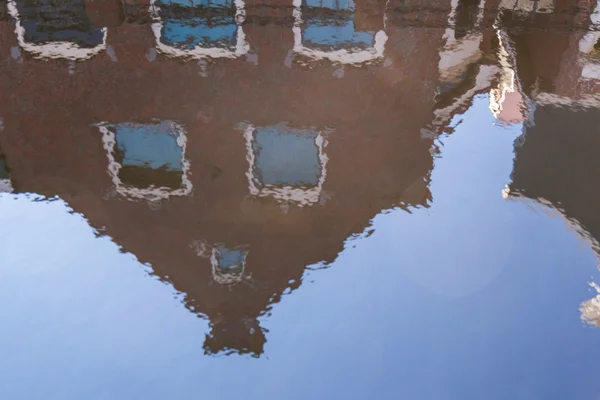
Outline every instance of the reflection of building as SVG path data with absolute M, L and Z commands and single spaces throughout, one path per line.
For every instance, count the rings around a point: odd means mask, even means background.
M 501 21 L 507 36 L 514 45 L 516 60 L 515 66 L 524 92 L 529 98 L 548 96 L 575 99 L 583 96 L 581 83 L 583 62 L 581 49 L 589 50 L 589 45 L 583 44 L 593 40 L 594 34 L 585 34 L 590 29 L 595 30 L 599 28 L 591 26 L 598 19 L 595 13 L 596 1 L 580 1 L 575 8 L 570 1 L 557 1 L 550 5 L 537 4 L 535 11 L 530 12 L 517 8 L 512 11 L 506 11 L 501 14 Z
M 438 66 L 440 77 L 431 127 L 435 133 L 447 130 L 454 116 L 465 112 L 472 104 L 473 100 L 476 95 L 487 93 L 502 79 L 506 69 L 502 64 L 501 46 L 497 43 L 498 33 L 494 23 L 497 17 L 498 9 L 494 0 L 462 0 L 451 3 L 447 18 L 449 22 L 445 30 L 444 36 L 445 42 L 441 48 Z
M 525 26 L 539 29 L 506 29 L 514 47 L 511 51 L 514 55 L 513 61 L 523 90 L 532 103 L 531 123 L 525 124 L 522 137 L 515 150 L 516 155 L 511 185 L 507 193 L 512 196 L 523 196 L 553 205 L 565 216 L 570 226 L 591 242 L 592 247 L 597 247 L 597 240 L 600 236 L 600 213 L 596 212 L 594 201 L 598 190 L 592 183 L 600 173 L 600 164 L 596 160 L 595 152 L 600 145 L 600 141 L 589 127 L 600 124 L 600 109 L 592 108 L 593 104 L 585 101 L 585 96 L 599 93 L 582 93 L 582 70 L 586 64 L 581 55 L 584 44 L 593 39 L 594 35 L 586 34 L 584 29 L 597 20 L 593 12 L 595 4 L 590 2 L 571 13 L 570 4 L 557 2 L 553 14 L 536 14 L 536 19 L 524 21 Z M 583 29 L 566 31 L 557 28 L 567 23 Z M 576 107 L 563 107 L 572 104 Z
M 596 200 L 600 194 L 600 186 L 593 184 L 600 175 L 600 161 L 597 157 L 597 152 L 600 147 L 600 139 L 590 127 L 600 125 L 600 110 L 594 109 L 576 111 L 558 106 L 537 104 L 533 117 L 535 124 L 525 126 L 523 144 L 517 147 L 513 173 L 509 193 L 513 196 L 522 196 L 553 205 L 570 221 L 570 225 L 599 252 L 596 244 L 600 236 L 600 211 L 597 206 Z
M 0 136 L 0 145 L 9 162 L 12 182 L 18 190 L 62 196 L 75 211 L 83 213 L 92 225 L 144 262 L 151 264 L 154 273 L 183 293 L 186 307 L 210 319 L 211 331 L 204 344 L 207 353 L 234 351 L 259 355 L 267 339 L 258 321 L 283 294 L 300 286 L 305 266 L 334 261 L 348 237 L 362 232 L 374 215 L 387 208 L 426 206 L 429 200 L 428 177 L 432 165 L 431 140 L 420 139 L 419 129 L 429 121 L 435 85 L 421 82 L 435 82 L 440 29 L 403 31 L 403 27 L 389 27 L 389 35 L 400 49 L 385 50 L 393 65 L 372 65 L 368 70 L 349 68 L 342 79 L 332 79 L 329 64 L 314 68 L 285 67 L 282 62 L 293 47 L 293 32 L 288 25 L 254 25 L 247 28 L 247 39 L 260 50 L 260 67 L 238 59 L 219 59 L 206 65 L 207 80 L 198 73 L 198 64 L 159 56 L 152 61 L 145 57 L 149 47 L 156 43 L 152 24 L 125 24 L 108 30 L 107 44 L 114 48 L 116 62 L 107 56 L 94 57 L 76 65 L 74 74 L 67 73 L 64 63 L 10 59 L 0 99 L 4 128 Z M 0 42 L 0 52 L 10 53 L 10 36 Z M 16 79 L 35 74 L 36 80 Z M 191 36 L 187 33 L 169 39 Z
M 600 255 L 600 213 L 595 202 L 600 192 L 600 188 L 595 183 L 600 175 L 600 166 L 596 154 L 600 146 L 600 142 L 592 128 L 600 123 L 599 93 L 595 71 L 594 48 L 597 39 L 598 19 L 597 8 L 593 13 L 595 2 L 580 3 L 578 9 L 572 9 L 569 2 L 537 3 L 538 10 L 517 9 L 503 13 L 504 39 L 509 46 L 511 68 L 516 72 L 513 82 L 519 85 L 529 104 L 530 114 L 523 126 L 523 133 L 515 143 L 515 157 L 512 176 L 512 182 L 504 192 L 504 196 L 513 200 L 532 201 L 544 207 L 550 215 L 563 220 L 567 228 L 575 233 L 579 239 Z M 587 323 L 600 326 L 600 297 L 597 296 L 580 304 L 581 319 Z M 518 112 L 512 112 L 518 122 Z M 597 284 L 591 286 L 598 290 Z

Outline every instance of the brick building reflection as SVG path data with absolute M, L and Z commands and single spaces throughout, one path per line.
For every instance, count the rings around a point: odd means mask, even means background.
M 543 100 L 591 102 L 595 89 L 591 3 L 584 13 L 569 13 L 575 31 L 513 29 L 524 16 L 536 12 L 537 24 L 566 23 L 560 18 L 547 22 L 544 10 L 515 10 L 494 2 L 389 2 L 387 8 L 372 2 L 273 3 L 139 3 L 93 3 L 92 29 L 106 29 L 106 50 L 72 66 L 70 57 L 56 57 L 49 63 L 23 45 L 20 57 L 14 57 L 16 22 L 6 18 L 0 27 L 0 53 L 10 67 L 3 76 L 0 104 L 4 123 L 0 139 L 0 176 L 18 191 L 61 196 L 96 227 L 144 263 L 151 263 L 154 273 L 183 293 L 187 308 L 210 319 L 211 331 L 205 342 L 206 353 L 235 352 L 261 355 L 267 338 L 258 321 L 284 294 L 299 287 L 306 266 L 333 262 L 349 237 L 362 232 L 376 214 L 391 207 L 425 207 L 431 199 L 428 187 L 433 137 L 421 134 L 423 126 L 446 129 L 453 117 L 468 108 L 477 94 L 490 93 L 492 111 L 507 122 L 522 122 L 520 103 L 527 102 L 539 127 L 544 129 Z M 513 187 L 529 190 L 528 177 L 539 173 L 539 166 L 526 167 L 525 147 L 517 151 Z M 380 53 L 376 44 L 379 31 L 387 38 Z M 540 52 L 543 62 L 529 56 L 529 46 Z M 333 77 L 341 64 L 346 65 L 342 79 Z M 318 63 L 287 62 L 291 57 L 298 62 L 306 57 Z M 534 131 L 528 148 L 537 151 Z M 544 52 L 548 39 L 557 45 Z M 562 10 L 559 2 L 551 12 Z
M 597 160 L 597 153 L 600 143 L 592 127 L 600 123 L 599 83 L 600 79 L 597 51 L 600 9 L 595 1 L 584 1 L 575 3 L 560 2 L 541 2 L 537 6 L 540 10 L 515 10 L 504 14 L 502 20 L 506 37 L 512 44 L 512 64 L 526 106 L 519 111 L 530 114 L 524 120 L 522 135 L 515 141 L 515 156 L 511 182 L 503 195 L 512 200 L 529 201 L 542 207 L 564 221 L 566 227 L 591 249 L 600 255 L 600 215 L 594 201 L 600 189 L 595 183 L 600 175 L 600 165 Z M 596 296 L 580 305 L 581 319 L 600 327 L 600 297 Z M 596 283 L 590 282 L 595 292 L 598 287 Z
M 107 29 L 107 50 L 75 65 L 70 59 L 43 60 L 23 47 L 21 57 L 12 57 L 16 42 L 14 20 L 2 21 L 0 53 L 10 67 L 3 76 L 0 104 L 4 123 L 0 143 L 15 191 L 61 196 L 94 227 L 107 235 L 142 262 L 151 264 L 154 273 L 183 294 L 186 307 L 210 320 L 211 331 L 204 344 L 207 353 L 234 352 L 261 355 L 267 336 L 258 321 L 284 294 L 299 287 L 306 266 L 333 262 L 349 237 L 362 232 L 376 214 L 388 208 L 426 206 L 431 199 L 427 184 L 432 166 L 431 139 L 421 139 L 420 128 L 429 122 L 437 78 L 437 57 L 443 29 L 408 29 L 402 26 L 387 26 L 385 33 L 391 46 L 370 68 L 348 67 L 342 79 L 332 77 L 337 66 L 325 58 L 317 67 L 284 63 L 295 43 L 292 3 L 270 22 L 258 8 L 248 9 L 248 17 L 262 22 L 243 25 L 244 35 L 258 56 L 258 64 L 243 57 L 213 59 L 199 66 L 197 57 L 169 57 L 169 52 L 151 51 L 165 44 L 177 49 L 195 49 L 199 46 L 235 46 L 214 33 L 196 9 L 193 16 L 201 19 L 196 32 L 177 16 L 168 27 L 162 15 L 164 32 L 157 38 L 152 21 L 139 4 L 123 4 L 123 24 Z M 372 11 L 358 4 L 359 13 L 383 17 L 379 5 Z M 366 28 L 369 33 L 384 29 L 380 26 Z

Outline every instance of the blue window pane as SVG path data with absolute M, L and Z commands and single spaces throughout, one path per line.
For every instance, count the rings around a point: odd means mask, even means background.
M 131 166 L 148 167 L 154 169 L 164 168 L 168 170 L 182 170 L 182 149 L 177 143 L 177 138 L 163 125 L 154 124 L 142 125 L 132 125 L 124 124 L 115 126 L 116 143 L 118 148 L 123 155 L 122 165 Z
M 309 20 L 304 30 L 303 41 L 305 45 L 322 46 L 327 46 L 344 47 L 348 45 L 364 48 L 373 46 L 375 34 L 374 32 L 355 32 L 353 20 L 339 21 L 329 21 Z
M 217 248 L 218 268 L 223 272 L 240 272 L 243 267 L 247 254 L 247 250 L 235 249 L 230 249 L 221 246 Z
M 305 22 L 303 28 L 303 44 L 308 47 L 320 49 L 326 51 L 330 51 L 342 48 L 355 48 L 364 49 L 374 46 L 375 32 L 357 32 L 354 25 L 354 15 L 355 5 L 352 0 L 304 0 L 302 14 Z
M 25 32 L 24 38 L 26 42 L 36 44 L 61 41 L 74 43 L 83 48 L 93 48 L 103 43 L 104 35 L 101 29 L 93 26 L 86 14 L 83 0 L 62 1 L 50 0 L 16 0 L 16 6 L 19 13 L 21 24 Z
M 159 7 L 159 13 L 163 26 L 160 39 L 163 44 L 180 49 L 192 49 L 197 46 L 204 47 L 236 47 L 238 27 L 235 20 L 236 8 L 231 0 L 208 1 L 204 0 L 175 0 L 173 1 L 163 1 L 156 3 Z
M 303 5 L 310 7 L 326 8 L 334 10 L 349 9 L 355 10 L 355 5 L 353 0 L 304 0 Z
M 321 168 L 319 156 L 319 149 L 315 142 L 317 132 L 306 131 L 301 133 L 293 132 L 286 132 L 274 127 L 261 127 L 256 129 L 253 149 L 255 156 L 255 174 L 260 183 L 264 185 L 271 185 L 278 186 L 282 185 L 293 186 L 317 186 L 321 175 Z
M 164 22 L 161 40 L 164 44 L 174 47 L 191 49 L 197 46 L 208 47 L 213 47 L 234 46 L 236 42 L 237 29 L 237 25 L 233 23 L 225 25 L 210 26 L 197 18 L 179 22 L 179 21 L 168 20 Z

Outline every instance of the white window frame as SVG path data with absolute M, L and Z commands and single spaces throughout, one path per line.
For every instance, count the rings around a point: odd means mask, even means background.
M 107 27 L 101 28 L 103 39 L 102 43 L 92 48 L 84 48 L 72 42 L 64 41 L 55 41 L 43 44 L 36 44 L 25 41 L 25 28 L 22 26 L 18 9 L 15 0 L 8 0 L 7 6 L 9 13 L 15 22 L 15 31 L 19 46 L 32 55 L 37 58 L 56 59 L 66 59 L 78 61 L 88 59 L 106 50 Z
M 12 193 L 14 189 L 13 189 L 11 180 L 10 179 L 0 179 L 0 193 Z
M 242 261 L 242 271 L 237 274 L 229 274 L 220 272 L 218 253 L 218 247 L 226 247 L 220 244 L 212 245 L 213 246 L 210 258 L 212 274 L 213 280 L 218 283 L 224 285 L 229 285 L 241 282 L 244 278 L 246 264 L 246 260 L 248 255 L 248 251 L 246 251 L 244 257 Z
M 244 137 L 246 141 L 247 160 L 250 165 L 246 174 L 248 179 L 249 191 L 252 196 L 263 197 L 271 196 L 280 201 L 296 203 L 300 206 L 309 205 L 319 202 L 322 191 L 322 188 L 326 178 L 328 157 L 324 151 L 328 143 L 323 134 L 323 131 L 316 131 L 317 135 L 315 142 L 319 152 L 318 156 L 321 167 L 321 172 L 318 183 L 315 187 L 307 188 L 299 188 L 291 186 L 286 186 L 280 187 L 272 185 L 263 185 L 254 174 L 254 168 L 256 160 L 253 147 L 255 136 L 256 126 L 249 124 L 244 128 Z
M 151 26 L 155 37 L 157 51 L 172 57 L 180 57 L 192 59 L 213 58 L 236 58 L 244 55 L 248 53 L 250 48 L 243 28 L 243 23 L 246 17 L 245 4 L 243 0 L 234 0 L 236 11 L 234 19 L 237 27 L 236 47 L 234 51 L 217 47 L 205 47 L 197 45 L 192 49 L 179 49 L 172 46 L 168 46 L 161 42 L 161 34 L 163 27 L 163 23 L 160 17 L 160 7 L 156 4 L 156 0 L 151 0 L 150 11 L 154 21 Z
M 187 141 L 187 135 L 183 126 L 173 121 L 168 121 L 178 134 L 177 143 L 182 150 L 182 188 L 172 189 L 164 187 L 152 188 L 135 188 L 124 185 L 118 175 L 122 165 L 115 160 L 114 153 L 116 142 L 115 134 L 109 129 L 119 124 L 113 123 L 103 122 L 96 125 L 102 134 L 103 146 L 107 154 L 108 164 L 107 171 L 118 193 L 129 199 L 145 199 L 151 201 L 166 199 L 172 196 L 184 196 L 188 195 L 192 192 L 193 186 L 189 178 L 190 172 L 190 163 L 185 157 Z M 159 121 L 152 121 L 153 124 Z
M 200 257 L 210 260 L 213 280 L 218 283 L 224 285 L 231 285 L 240 282 L 250 277 L 245 275 L 246 262 L 249 251 L 247 245 L 235 247 L 231 249 L 245 249 L 245 256 L 242 262 L 242 271 L 238 274 L 226 274 L 219 272 L 219 265 L 218 248 L 223 247 L 228 248 L 222 243 L 209 243 L 204 240 L 196 240 L 190 244 L 190 247 L 195 250 L 196 254 Z
M 338 62 L 344 64 L 359 64 L 375 60 L 383 57 L 386 44 L 388 37 L 383 29 L 376 32 L 374 39 L 374 43 L 373 47 L 367 49 L 355 51 L 344 49 L 340 49 L 328 51 L 313 49 L 304 45 L 302 35 L 302 0 L 293 0 L 293 14 L 295 22 L 293 27 L 294 43 L 293 52 L 301 54 L 309 58 L 319 60 L 326 59 L 334 62 Z
M 592 61 L 586 56 L 593 52 L 595 44 L 600 40 L 600 32 L 595 30 L 586 33 L 579 43 L 579 63 L 583 65 L 581 76 L 581 79 L 586 80 L 600 80 L 600 63 Z M 600 24 L 600 3 L 598 3 L 590 16 L 590 21 L 594 26 Z

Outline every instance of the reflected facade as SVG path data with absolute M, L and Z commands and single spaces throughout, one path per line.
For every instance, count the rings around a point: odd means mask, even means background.
M 452 131 L 453 121 L 471 107 L 476 96 L 489 95 L 490 111 L 500 124 L 523 124 L 522 140 L 517 143 L 509 195 L 548 200 L 596 246 L 600 231 L 600 216 L 595 209 L 596 186 L 583 184 L 600 174 L 595 155 L 597 136 L 585 127 L 597 126 L 598 38 L 587 31 L 595 22 L 594 5 L 563 18 L 548 19 L 565 5 L 541 2 L 534 8 L 512 8 L 503 3 L 465 1 L 428 3 L 392 2 L 386 5 L 356 0 L 304 0 L 282 5 L 284 17 L 263 15 L 258 23 L 246 21 L 247 14 L 257 11 L 241 1 L 157 1 L 124 10 L 130 21 L 112 29 L 91 24 L 83 2 L 45 3 L 16 0 L 7 5 L 13 20 L 3 22 L 0 53 L 10 55 L 16 42 L 26 60 L 10 57 L 0 103 L 4 125 L 0 137 L 0 191 L 34 192 L 64 198 L 97 229 L 152 268 L 153 273 L 183 294 L 186 307 L 211 322 L 203 347 L 207 354 L 262 354 L 269 335 L 259 323 L 283 297 L 299 287 L 307 267 L 326 266 L 335 260 L 349 239 L 368 232 L 372 219 L 386 210 L 427 208 L 433 200 L 429 187 L 436 151 L 436 140 Z M 559 107 L 572 101 L 587 107 L 578 113 Z M 48 63 L 48 57 L 83 61 L 72 66 L 60 62 Z M 573 31 L 552 30 L 568 23 L 577 28 Z M 252 50 L 258 55 L 258 62 L 242 57 Z M 107 79 L 105 90 L 90 85 Z M 585 311 L 588 320 L 595 320 L 594 311 Z M 594 298 L 582 310 L 595 308 Z M 565 148 L 580 155 L 575 161 Z M 291 53 L 297 63 L 285 63 Z M 302 63 L 302 56 L 319 63 Z M 39 76 L 22 82 L 21 76 Z

